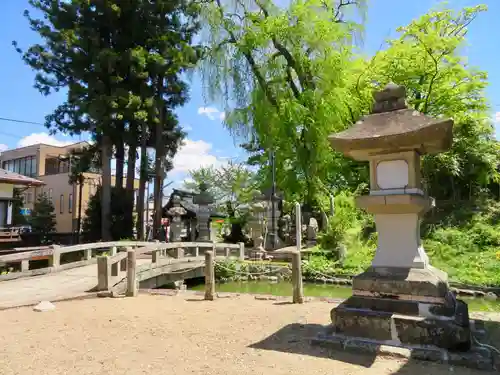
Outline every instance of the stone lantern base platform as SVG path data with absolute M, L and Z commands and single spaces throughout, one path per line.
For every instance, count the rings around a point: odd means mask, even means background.
M 441 361 L 453 352 L 461 359 L 470 356 L 484 358 L 480 362 L 492 362 L 490 352 L 483 350 L 479 352 L 472 350 L 471 328 L 467 304 L 455 298 L 448 288 L 446 273 L 429 266 L 423 269 L 392 269 L 371 268 L 353 279 L 353 296 L 331 310 L 331 324 L 329 332 L 317 339 L 318 342 L 333 345 L 361 347 L 372 351 L 382 346 L 405 348 L 413 352 L 412 357 L 419 356 L 425 359 Z

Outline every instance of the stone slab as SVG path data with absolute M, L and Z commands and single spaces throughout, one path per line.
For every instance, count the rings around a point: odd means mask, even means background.
M 471 339 L 467 308 L 467 304 L 459 305 L 461 309 L 466 309 L 451 317 L 445 317 L 441 316 L 429 317 L 396 314 L 388 311 L 376 311 L 349 307 L 348 303 L 344 302 L 331 310 L 331 320 L 335 333 L 355 337 L 412 345 L 432 345 L 442 348 L 456 350 L 468 350 L 471 344 Z
M 393 357 L 436 362 L 449 365 L 461 366 L 469 368 L 490 371 L 495 369 L 494 359 L 491 352 L 487 349 L 478 347 L 473 347 L 470 351 L 462 353 L 451 352 L 447 350 L 431 346 L 425 347 L 421 347 L 406 345 L 394 345 L 381 340 L 370 340 L 354 337 L 349 337 L 339 334 L 331 334 L 331 328 L 326 328 L 324 332 L 311 340 L 312 344 L 336 350 L 343 350 L 351 352 L 366 354 L 374 354 Z
M 353 290 L 355 295 L 357 291 L 366 292 L 375 297 L 392 297 L 403 296 L 441 298 L 445 299 L 449 291 L 447 273 L 429 266 L 428 268 L 420 269 L 413 268 L 409 269 L 391 268 L 370 268 L 353 278 Z
M 392 299 L 388 298 L 363 297 L 359 296 L 353 296 L 344 301 L 344 306 L 350 308 L 377 311 L 384 311 L 399 314 L 417 316 L 422 313 L 423 308 L 431 314 L 442 316 L 454 316 L 455 310 L 453 306 L 445 304 L 424 304 L 417 301 Z

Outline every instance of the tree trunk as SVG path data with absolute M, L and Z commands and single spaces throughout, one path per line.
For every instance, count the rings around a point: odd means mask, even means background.
M 111 239 L 110 217 L 111 205 L 111 164 L 112 144 L 109 136 L 103 134 L 101 147 L 102 169 L 102 186 L 101 190 L 102 194 L 101 199 L 101 236 L 103 241 L 110 241 Z
M 165 119 L 163 96 L 163 77 L 160 76 L 157 83 L 157 106 L 159 114 L 159 120 L 155 125 L 155 169 L 154 192 L 154 217 L 153 228 L 154 238 L 159 239 L 159 230 L 161 226 L 162 212 L 162 188 L 164 177 L 164 167 L 163 162 L 165 151 L 163 139 L 163 130 Z
M 141 127 L 141 149 L 140 158 L 141 162 L 140 169 L 140 179 L 138 196 L 137 211 L 137 221 L 136 225 L 137 235 L 139 240 L 144 240 L 144 235 L 145 207 L 149 202 L 149 197 L 145 197 L 146 183 L 148 178 L 147 173 L 147 165 L 148 161 L 147 150 L 147 126 L 144 122 Z M 149 217 L 145 219 L 149 221 Z
M 136 129 L 133 129 L 134 125 L 131 124 L 131 135 L 133 135 L 130 140 L 129 145 L 127 160 L 127 166 L 126 189 L 126 195 L 128 202 L 127 207 L 131 207 L 125 214 L 125 222 L 126 228 L 124 228 L 127 237 L 133 237 L 133 229 L 134 193 L 135 171 L 136 167 L 137 151 L 137 138 L 133 136 L 137 133 Z
M 124 174 L 125 154 L 125 147 L 123 137 L 120 137 L 120 139 L 117 139 L 115 143 L 116 151 L 115 157 L 116 163 L 116 175 L 115 186 L 119 188 L 119 189 L 123 189 Z M 119 130 L 124 132 L 124 129 L 120 127 Z

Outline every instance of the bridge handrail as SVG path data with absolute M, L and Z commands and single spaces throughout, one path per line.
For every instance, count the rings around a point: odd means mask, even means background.
M 140 266 L 143 268 L 152 271 L 165 265 L 195 261 L 204 260 L 203 256 L 200 256 L 199 249 L 204 248 L 212 250 L 213 254 L 216 254 L 218 248 L 224 248 L 224 258 L 231 257 L 231 250 L 238 249 L 238 258 L 243 260 L 245 255 L 244 243 L 234 244 L 203 242 L 188 242 L 162 243 L 156 242 L 153 247 L 144 247 L 135 250 L 128 248 L 126 252 L 116 253 L 106 257 L 102 256 L 98 257 L 97 261 L 98 291 L 109 291 L 118 283 L 125 279 L 123 273 L 127 273 L 127 278 L 131 277 L 130 283 L 127 279 L 127 289 L 133 294 L 136 289 L 137 275 L 136 256 L 150 251 L 152 257 L 151 264 Z M 187 256 L 184 251 L 187 248 L 195 248 L 194 254 Z M 172 256 L 167 257 L 167 250 L 177 250 Z M 133 270 L 128 269 L 133 266 Z
M 209 248 L 215 250 L 224 249 L 226 255 L 236 248 L 240 250 L 240 257 L 244 256 L 244 244 L 233 244 L 209 242 L 177 242 L 173 243 L 157 242 L 131 241 L 112 241 L 110 242 L 100 242 L 63 247 L 55 245 L 40 247 L 35 250 L 4 255 L 0 255 L 0 263 L 21 263 L 21 272 L 14 272 L 4 275 L 0 275 L 0 281 L 14 279 L 27 276 L 39 275 L 71 268 L 79 267 L 95 263 L 98 260 L 92 254 L 94 250 L 110 250 L 110 257 L 117 262 L 124 262 L 125 254 L 117 253 L 117 249 L 135 248 L 137 255 L 151 252 L 153 257 L 153 263 L 158 259 L 160 252 L 165 252 L 169 250 L 177 250 L 189 248 L 195 248 L 195 253 L 198 254 L 200 248 L 204 249 Z M 84 251 L 84 259 L 82 260 L 61 265 L 61 254 Z M 29 270 L 29 261 L 41 257 L 49 257 L 49 267 L 35 270 Z M 18 248 L 15 250 L 19 251 L 22 249 Z

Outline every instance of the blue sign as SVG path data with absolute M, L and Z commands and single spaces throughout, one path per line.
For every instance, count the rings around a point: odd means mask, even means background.
M 20 210 L 20 214 L 24 216 L 29 216 L 31 213 L 31 209 L 27 208 L 21 208 Z

